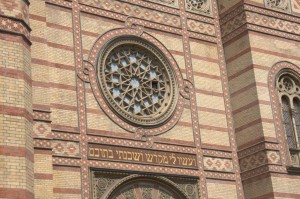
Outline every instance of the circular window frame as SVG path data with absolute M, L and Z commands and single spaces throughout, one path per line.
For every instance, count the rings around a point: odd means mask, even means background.
M 102 34 L 94 43 L 89 53 L 88 58 L 84 61 L 82 70 L 78 72 L 78 76 L 83 80 L 90 83 L 91 88 L 94 96 L 99 106 L 102 110 L 105 115 L 100 118 L 107 117 L 118 126 L 126 131 L 131 133 L 135 133 L 136 138 L 139 139 L 143 135 L 150 136 L 159 135 L 164 133 L 174 127 L 179 120 L 184 108 L 185 99 L 189 99 L 189 94 L 191 93 L 186 93 L 184 89 L 185 86 L 192 86 L 189 81 L 184 80 L 182 75 L 181 70 L 173 56 L 163 44 L 153 36 L 139 28 L 124 27 L 110 30 Z M 138 37 L 147 41 L 158 48 L 163 55 L 166 56 L 173 69 L 175 72 L 178 82 L 178 99 L 176 108 L 173 115 L 165 122 L 159 125 L 150 127 L 144 126 L 133 125 L 122 119 L 117 115 L 111 109 L 107 104 L 101 93 L 97 75 L 97 69 L 98 57 L 99 53 L 108 42 L 120 36 L 133 36 Z M 89 72 L 86 75 L 83 71 Z
M 98 55 L 96 67 L 98 83 L 103 97 L 106 103 L 113 113 L 127 123 L 137 127 L 153 128 L 161 125 L 167 122 L 171 118 L 175 111 L 177 105 L 179 94 L 178 83 L 178 79 L 174 70 L 170 62 L 160 49 L 147 40 L 137 36 L 129 35 L 124 35 L 122 36 L 114 37 L 106 42 L 99 52 Z M 169 84 L 169 91 L 164 96 L 168 95 L 168 99 L 163 101 L 163 104 L 155 114 L 144 116 L 139 116 L 124 110 L 124 108 L 117 104 L 107 86 L 105 71 L 107 60 L 112 53 L 117 49 L 123 48 L 127 46 L 132 47 L 136 46 L 136 50 L 137 49 L 145 51 L 150 54 L 150 57 L 154 58 L 156 62 L 159 62 L 163 68 L 160 70 L 164 71 L 164 75 L 168 78 Z

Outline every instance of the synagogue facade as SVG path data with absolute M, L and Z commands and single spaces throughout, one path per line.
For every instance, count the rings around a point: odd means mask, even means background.
M 243 199 L 300 198 L 300 0 L 44 0 L 0 0 L 0 198 L 19 199 L 81 199 Z

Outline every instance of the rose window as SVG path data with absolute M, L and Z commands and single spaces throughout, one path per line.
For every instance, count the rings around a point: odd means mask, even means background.
M 147 43 L 146 41 L 134 38 L 128 39 L 118 39 L 109 43 L 99 58 L 98 75 L 102 92 L 107 102 L 117 115 L 130 122 L 136 124 L 149 126 L 150 125 L 156 125 L 161 123 L 170 117 L 175 107 L 176 96 L 176 79 L 173 70 L 166 59 L 157 48 Z

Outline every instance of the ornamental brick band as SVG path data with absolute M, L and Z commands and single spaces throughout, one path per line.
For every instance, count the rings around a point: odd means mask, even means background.
M 154 150 L 136 149 L 135 148 L 123 147 L 105 145 L 95 144 L 88 144 L 88 158 L 91 159 L 105 160 L 122 161 L 129 162 L 146 164 L 161 165 L 176 167 L 193 168 L 197 169 L 197 162 L 195 154 L 189 154 L 170 152 L 166 152 Z

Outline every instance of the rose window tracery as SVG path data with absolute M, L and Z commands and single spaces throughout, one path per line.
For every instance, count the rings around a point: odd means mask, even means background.
M 128 38 L 124 39 L 118 39 L 109 43 L 106 48 L 100 56 L 99 61 L 98 76 L 102 92 L 110 107 L 120 116 L 124 119 L 135 124 L 148 126 L 160 124 L 170 117 L 176 105 L 176 77 L 170 65 L 165 57 L 153 46 L 145 41 L 134 38 Z

